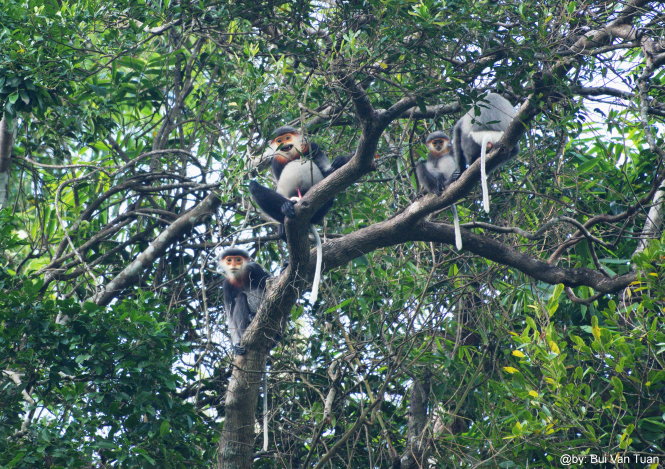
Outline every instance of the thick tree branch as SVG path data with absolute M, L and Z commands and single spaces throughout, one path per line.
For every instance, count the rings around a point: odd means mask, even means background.
M 571 50 L 576 53 L 585 52 L 588 48 L 609 44 L 613 41 L 615 37 L 619 37 L 625 40 L 634 40 L 636 37 L 637 29 L 630 24 L 637 15 L 642 12 L 645 5 L 649 4 L 650 0 L 633 0 L 627 4 L 623 11 L 619 13 L 616 19 L 612 21 L 604 27 L 584 34 L 572 45 Z
M 600 292 L 609 293 L 623 288 L 635 279 L 635 274 L 628 274 L 609 279 L 604 273 L 586 268 L 564 268 L 555 266 L 524 253 L 517 251 L 511 247 L 491 238 L 463 230 L 464 249 L 490 260 L 514 268 L 536 279 L 552 284 L 561 283 L 569 287 L 588 286 Z M 327 242 L 324 246 L 324 268 L 329 269 L 342 265 L 355 258 L 379 248 L 387 247 L 409 241 L 431 241 L 454 245 L 454 231 L 452 225 L 422 221 L 414 225 L 404 213 L 390 220 L 362 229 L 338 239 Z
M 451 103 L 449 104 L 442 104 L 426 106 L 422 109 L 415 107 L 410 108 L 402 113 L 398 118 L 417 119 L 432 119 L 444 115 L 454 114 L 460 112 L 462 108 L 459 103 Z
M 612 278 L 608 278 L 604 273 L 586 268 L 565 268 L 551 265 L 527 254 L 517 251 L 511 247 L 493 239 L 471 233 L 464 233 L 464 248 L 487 259 L 516 269 L 538 280 L 551 284 L 563 284 L 570 287 L 588 286 L 600 292 L 608 293 L 620 290 L 631 282 L 635 280 L 635 275 L 631 273 Z M 414 238 L 421 241 L 434 241 L 452 243 L 455 238 L 450 236 L 452 232 L 452 227 L 448 225 L 429 222 L 423 222 L 419 226 Z
M 233 372 L 227 388 L 225 403 L 225 420 L 218 448 L 218 469 L 250 468 L 252 464 L 254 443 L 254 414 L 257 404 L 260 385 L 262 381 L 262 374 L 265 368 L 267 351 L 256 350 L 249 348 L 246 355 L 236 357 Z
M 380 115 L 373 107 L 364 89 L 349 76 L 343 75 L 338 78 L 352 100 L 361 123 L 362 130 L 354 157 L 345 165 L 309 190 L 303 198 L 296 206 L 296 216 L 309 220 L 316 211 L 325 203 L 371 170 L 379 139 L 384 129 L 391 122 L 380 119 Z
M 338 78 L 340 82 L 352 100 L 357 115 L 364 127 L 372 124 L 376 120 L 377 114 L 376 110 L 373 107 L 365 91 L 360 84 L 356 83 L 350 75 L 340 75 Z

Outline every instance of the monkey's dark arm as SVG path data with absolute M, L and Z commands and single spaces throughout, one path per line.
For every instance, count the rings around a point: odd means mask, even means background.
M 254 262 L 250 262 L 246 268 L 248 272 L 249 284 L 250 289 L 261 288 L 259 289 L 265 290 L 266 282 L 269 277 L 270 279 L 270 274 L 265 271 L 260 265 Z
M 445 186 L 445 180 L 442 175 L 437 175 L 433 174 L 427 169 L 425 161 L 419 161 L 416 166 L 416 175 L 421 188 L 430 193 L 435 193 L 440 196 Z
M 305 157 L 310 160 L 314 162 L 318 167 L 324 177 L 329 173 L 331 166 L 330 162 L 326 154 L 317 143 L 311 143 L 309 152 Z
M 449 180 L 445 181 L 444 186 L 444 188 L 447 187 L 459 178 L 461 174 L 461 170 L 457 169 L 457 170 L 453 172 Z
M 250 193 L 257 204 L 268 216 L 283 224 L 285 216 L 291 218 L 295 217 L 294 203 L 276 192 L 261 185 L 255 181 L 251 181 L 249 186 Z
M 466 170 L 467 166 L 466 161 L 462 147 L 462 120 L 460 119 L 455 125 L 453 129 L 453 138 L 452 142 L 453 146 L 453 153 L 457 163 L 459 170 L 459 174 L 454 180 L 458 179 L 462 172 Z
M 338 156 L 332 163 L 329 169 L 324 175 L 326 177 L 331 174 L 338 169 L 345 165 L 351 158 L 350 156 Z
M 313 143 L 309 156 L 319 168 L 323 176 L 326 177 L 347 163 L 352 158 L 349 156 L 338 156 L 331 164 L 326 154 L 317 144 Z
M 238 355 L 243 355 L 246 351 L 245 347 L 240 346 L 241 339 L 245 331 L 249 325 L 254 315 L 251 311 L 248 302 L 246 294 L 240 290 L 235 300 L 233 308 L 230 315 L 227 316 L 228 320 L 228 326 L 231 337 L 234 353 Z
M 277 158 L 274 155 L 271 161 L 271 169 L 273 176 L 275 180 L 279 180 L 280 177 L 285 165 L 279 162 Z

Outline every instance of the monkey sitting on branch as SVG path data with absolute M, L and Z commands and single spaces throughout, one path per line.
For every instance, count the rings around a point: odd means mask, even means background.
M 428 159 L 425 161 L 420 161 L 416 167 L 416 174 L 419 184 L 426 192 L 440 195 L 443 191 L 450 183 L 458 178 L 460 174 L 460 169 L 454 154 L 451 150 L 449 137 L 443 131 L 436 131 L 429 134 L 426 138 L 425 143 L 428 149 Z M 455 243 L 457 251 L 462 248 L 462 242 L 459 218 L 455 203 L 451 207 L 453 215 L 455 234 Z
M 489 197 L 486 168 L 486 151 L 491 149 L 500 140 L 517 113 L 508 100 L 495 93 L 489 93 L 474 105 L 463 117 L 458 120 L 453 129 L 453 140 L 454 154 L 461 174 L 474 160 L 481 158 L 481 182 L 483 198 L 483 209 L 489 214 Z M 511 157 L 519 152 L 519 144 L 511 149 Z
M 247 251 L 236 248 L 228 248 L 222 254 L 219 262 L 225 273 L 225 279 L 223 283 L 223 289 L 224 303 L 228 327 L 232 342 L 232 346 L 235 354 L 242 355 L 247 351 L 240 344 L 243 335 L 261 305 L 265 293 L 266 281 L 270 276 L 260 265 L 252 261 Z
M 290 126 L 284 126 L 275 130 L 269 143 L 270 147 L 274 152 L 272 160 L 272 171 L 276 184 L 276 190 L 269 189 L 259 184 L 255 181 L 251 181 L 249 187 L 250 193 L 260 209 L 272 218 L 280 223 L 280 235 L 284 237 L 285 231 L 283 225 L 286 217 L 295 218 L 295 203 L 303 197 L 309 189 L 346 163 L 350 158 L 343 156 L 338 157 L 331 164 L 327 156 L 316 143 L 311 143 L 306 140 L 300 131 Z M 315 275 L 310 299 L 312 303 L 316 302 L 321 275 L 322 253 L 321 240 L 316 230 L 313 226 L 311 230 L 316 242 L 317 256 Z M 333 204 L 333 198 L 322 206 L 313 216 L 311 222 L 320 225 Z

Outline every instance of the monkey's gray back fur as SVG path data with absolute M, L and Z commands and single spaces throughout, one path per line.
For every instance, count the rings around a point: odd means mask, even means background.
M 517 113 L 509 101 L 496 93 L 489 93 L 476 103 L 463 117 L 458 120 L 453 129 L 453 149 L 462 170 L 463 170 L 480 156 L 482 138 L 486 135 L 491 143 L 496 143 L 502 136 Z M 516 144 L 511 153 L 515 155 L 520 149 Z

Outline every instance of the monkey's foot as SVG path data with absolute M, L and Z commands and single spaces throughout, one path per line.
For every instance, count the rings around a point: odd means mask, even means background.
M 236 355 L 244 355 L 246 352 L 246 348 L 242 346 L 238 345 L 233 345 L 233 350 Z
M 461 176 L 461 172 L 460 170 L 456 170 L 456 171 L 452 173 L 450 180 L 452 183 L 452 181 L 456 181 Z
M 295 215 L 294 202 L 292 201 L 285 201 L 281 207 L 281 210 L 284 215 L 285 216 L 289 218 L 295 218 L 296 214 Z

